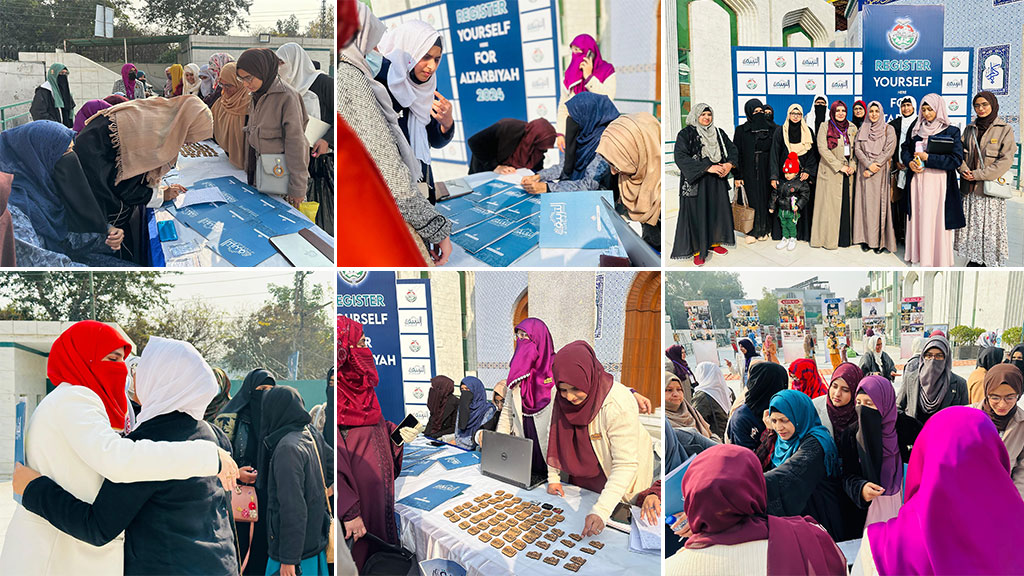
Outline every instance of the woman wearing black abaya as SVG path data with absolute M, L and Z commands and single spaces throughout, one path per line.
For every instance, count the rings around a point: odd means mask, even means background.
M 814 183 L 818 167 L 818 157 L 811 130 L 804 121 L 803 110 L 797 103 L 789 107 L 786 120 L 776 131 L 772 140 L 770 174 L 772 189 L 776 188 L 783 179 L 782 169 L 789 152 L 797 153 L 800 167 L 799 179 L 808 182 L 811 189 L 810 199 L 807 205 L 801 212 L 802 216 L 797 223 L 797 240 L 810 242 L 815 197 Z M 781 225 L 777 228 L 773 226 L 772 235 L 773 241 L 782 239 Z
M 267 531 L 264 507 L 268 501 L 264 488 L 255 482 L 264 471 L 255 468 L 258 464 L 259 449 L 263 439 L 260 435 L 263 409 L 262 401 L 266 391 L 274 387 L 276 383 L 274 376 L 267 370 L 260 368 L 252 371 L 247 375 L 239 391 L 213 421 L 228 437 L 232 445 L 232 457 L 239 466 L 239 484 L 257 485 L 258 515 L 259 521 L 255 523 L 236 522 L 236 531 L 239 541 L 239 557 L 245 564 L 242 574 L 261 576 L 265 574 L 268 557 Z
M 746 122 L 738 127 L 735 133 L 735 143 L 738 150 L 738 164 L 733 172 L 736 188 L 743 187 L 750 207 L 755 210 L 753 228 L 746 237 L 746 243 L 751 244 L 759 240 L 767 240 L 772 231 L 772 223 L 778 221 L 769 211 L 769 204 L 771 193 L 769 186 L 769 178 L 772 138 L 777 127 L 764 113 L 763 105 L 759 99 L 751 99 L 745 104 Z M 742 195 L 737 194 L 737 201 L 742 204 Z
M 49 120 L 61 123 L 70 129 L 74 125 L 75 103 L 70 91 L 69 82 L 69 72 L 65 65 L 58 63 L 54 63 L 49 68 L 44 82 L 36 88 L 30 109 L 31 120 Z

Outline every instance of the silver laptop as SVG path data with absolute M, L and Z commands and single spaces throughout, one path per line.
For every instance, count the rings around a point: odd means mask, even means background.
M 661 256 L 643 240 L 628 224 L 623 218 L 616 213 L 614 207 L 605 198 L 601 198 L 605 215 L 614 228 L 626 252 L 632 267 L 661 267 Z
M 482 432 L 481 457 L 481 473 L 487 476 L 518 487 L 530 490 L 547 481 L 546 469 L 538 471 L 532 470 L 533 452 L 533 443 L 531 439 L 521 438 L 486 430 Z

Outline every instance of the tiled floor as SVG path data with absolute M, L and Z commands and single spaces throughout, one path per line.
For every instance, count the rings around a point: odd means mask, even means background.
M 805 242 L 798 242 L 795 251 L 776 250 L 774 241 L 768 241 L 746 244 L 744 235 L 737 234 L 736 245 L 728 248 L 729 254 L 722 256 L 711 254 L 703 268 L 744 267 L 848 267 L 871 268 L 905 267 L 902 246 L 896 255 L 890 253 L 877 255 L 872 252 L 863 252 L 859 246 L 832 250 L 811 247 Z M 665 207 L 665 218 L 663 233 L 666 254 L 670 254 L 675 234 L 679 203 L 678 189 L 679 183 L 679 171 L 671 166 L 665 176 L 663 203 Z M 1007 217 L 1010 248 L 1009 266 L 1024 266 L 1024 199 L 1018 197 L 1009 201 Z M 667 266 L 693 267 L 692 258 L 678 260 L 667 260 Z M 954 266 L 966 266 L 966 259 L 955 254 Z

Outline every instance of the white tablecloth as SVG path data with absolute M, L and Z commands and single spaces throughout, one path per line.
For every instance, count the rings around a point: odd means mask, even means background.
M 244 182 L 248 179 L 244 171 L 237 169 L 229 162 L 226 152 L 211 140 L 203 142 L 219 153 L 218 157 L 202 157 L 192 158 L 179 155 L 177 168 L 164 179 L 164 184 L 179 184 L 187 188 L 197 181 L 206 179 L 233 176 Z M 154 209 L 156 221 L 175 220 L 175 228 L 178 234 L 179 241 L 191 241 L 203 247 L 197 254 L 199 267 L 232 267 L 233 265 L 206 245 L 206 239 L 184 223 L 175 219 L 166 208 Z M 260 263 L 258 267 L 291 267 L 288 261 L 279 252 Z M 336 240 L 314 224 L 310 229 L 334 248 Z M 292 215 L 308 220 L 300 211 L 291 206 L 281 197 L 266 195 L 287 206 Z M 166 263 L 171 263 L 172 257 L 167 248 L 165 243 L 161 243 Z M 188 265 L 188 262 L 178 259 L 176 266 Z
M 599 495 L 564 483 L 565 499 L 547 494 L 546 483 L 527 491 L 482 475 L 478 465 L 447 471 L 439 462 L 418 476 L 401 476 L 396 481 L 396 501 L 442 479 L 471 485 L 464 493 L 428 511 L 396 503 L 396 510 L 401 518 L 402 543 L 407 548 L 416 552 L 418 561 L 442 558 L 457 562 L 466 569 L 469 576 L 531 575 L 565 576 L 573 573 L 562 568 L 572 556 L 579 556 L 588 560 L 578 573 L 588 575 L 643 576 L 660 574 L 660 555 L 648 555 L 628 552 L 628 535 L 608 528 L 597 536 L 586 538 L 571 549 L 554 542 L 548 550 L 542 550 L 531 544 L 511 558 L 506 557 L 497 549 L 464 531 L 444 517 L 444 511 L 483 494 L 503 490 L 521 498 L 525 501 L 548 502 L 557 508 L 562 508 L 565 520 L 556 526 L 567 533 L 582 533 L 585 518 Z M 543 562 L 555 549 L 562 549 L 570 554 L 555 567 Z M 606 545 L 592 556 L 579 550 L 593 539 Z M 434 459 L 463 452 L 455 448 L 449 448 L 428 457 Z M 541 560 L 527 558 L 526 553 L 533 550 L 543 553 Z M 419 439 L 413 445 L 426 445 L 426 441 Z

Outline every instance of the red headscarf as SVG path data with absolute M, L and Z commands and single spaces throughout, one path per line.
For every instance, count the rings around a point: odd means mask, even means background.
M 103 403 L 112 428 L 122 431 L 125 427 L 127 408 L 125 385 L 128 374 L 127 365 L 122 361 L 104 361 L 105 357 L 113 351 L 123 348 L 125 357 L 131 352 L 131 344 L 114 328 L 101 322 L 88 320 L 75 323 L 59 336 L 52 346 L 47 365 L 47 377 L 55 384 L 67 383 L 88 388 L 97 394 Z
M 591 442 L 588 426 L 597 416 L 614 383 L 612 376 L 606 372 L 589 344 L 578 340 L 567 345 L 555 354 L 552 367 L 555 384 L 568 383 L 587 394 L 587 399 L 575 406 L 559 393 L 556 397 L 552 415 L 547 459 L 550 465 L 571 475 L 576 485 L 598 492 L 603 489 L 606 479 Z
M 375 391 L 379 378 L 370 348 L 356 347 L 363 335 L 363 328 L 361 324 L 344 316 L 339 315 L 337 320 L 338 340 L 338 417 L 338 425 L 347 426 L 373 425 L 381 421 L 382 415 Z
M 790 366 L 789 373 L 795 380 L 794 385 L 794 389 L 804 393 L 812 399 L 827 394 L 828 388 L 821 376 L 813 359 L 806 358 L 802 358 L 793 362 Z
M 787 517 L 767 516 L 767 493 L 765 480 L 758 459 L 751 450 L 735 445 L 715 445 L 695 457 L 682 478 L 682 492 L 685 511 L 694 535 L 687 540 L 684 548 L 701 549 L 718 545 L 731 545 L 768 539 L 768 576 L 799 574 L 846 574 L 846 567 L 842 555 L 825 530 L 809 517 Z
M 542 117 L 526 123 L 523 135 L 515 149 L 507 161 L 508 165 L 517 168 L 526 168 L 533 169 L 543 157 L 547 149 L 553 147 L 556 137 L 556 132 L 550 122 Z

